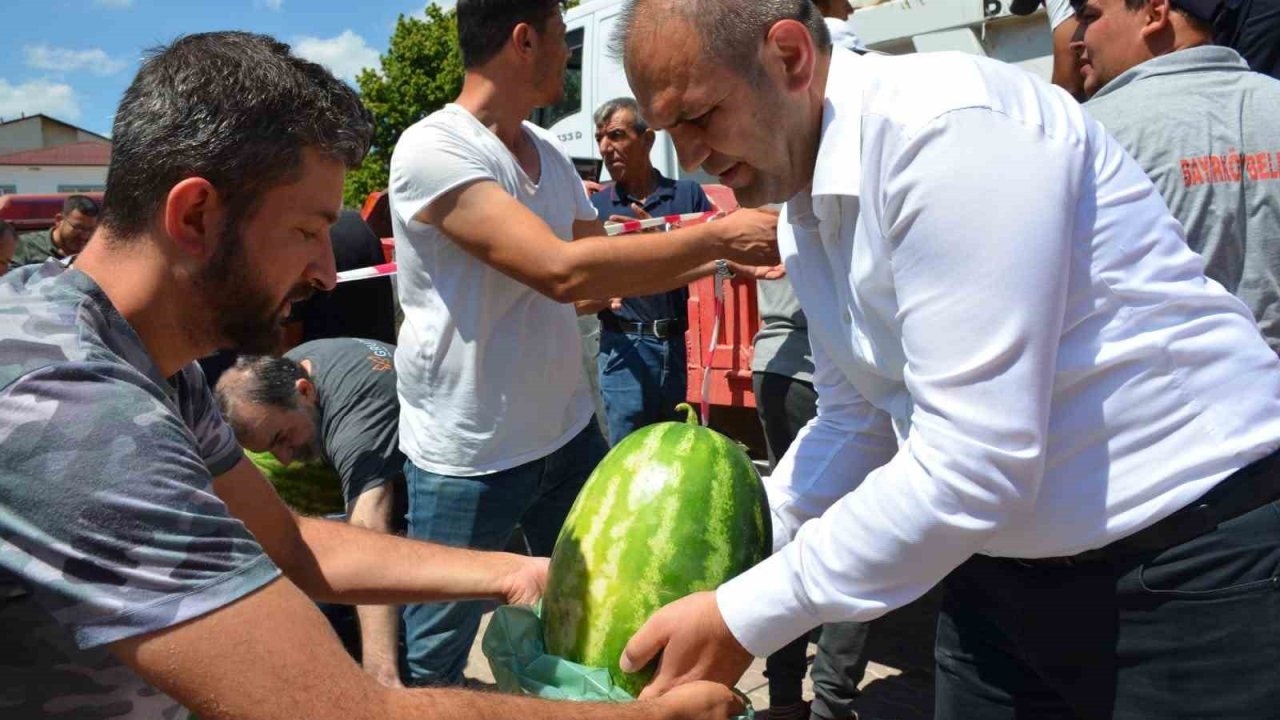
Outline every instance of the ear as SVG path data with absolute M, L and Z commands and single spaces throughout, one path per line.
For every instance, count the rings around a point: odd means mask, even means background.
M 225 208 L 219 193 L 208 181 L 202 178 L 195 177 L 182 180 L 170 190 L 165 202 L 162 219 L 164 231 L 179 251 L 195 259 L 208 260 L 214 253 L 224 220 Z
M 646 150 L 652 150 L 653 147 L 656 140 L 656 132 L 651 128 L 647 128 L 642 135 L 641 140 Z
M 511 45 L 519 58 L 529 59 L 535 56 L 538 43 L 540 39 L 535 29 L 529 23 L 518 23 L 512 31 L 511 40 Z
M 62 223 L 65 218 L 61 212 L 57 212 L 59 213 L 55 213 L 54 220 L 55 225 Z
M 1145 9 L 1144 24 L 1140 32 L 1142 39 L 1148 39 L 1158 33 L 1166 30 L 1170 24 L 1170 14 L 1172 10 L 1169 0 L 1150 0 Z
M 776 71 L 782 75 L 786 90 L 793 92 L 807 89 L 813 81 L 818 58 L 818 51 L 805 25 L 795 20 L 783 20 L 774 24 L 767 33 L 762 51 L 762 60 L 772 76 Z
M 300 378 L 295 381 L 295 388 L 301 397 L 310 402 L 314 402 L 316 398 L 316 390 L 314 385 L 308 378 Z

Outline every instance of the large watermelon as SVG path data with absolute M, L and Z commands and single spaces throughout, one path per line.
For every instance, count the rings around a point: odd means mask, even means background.
M 589 478 L 568 515 L 553 552 L 542 612 L 547 652 L 587 666 L 607 668 L 616 684 L 636 696 L 652 676 L 653 665 L 635 673 L 623 673 L 617 665 L 627 641 L 658 608 L 696 591 L 711 590 L 764 559 L 771 550 L 770 518 L 760 477 L 744 451 L 728 437 L 698 425 L 691 407 L 687 423 L 665 422 L 637 430 L 612 449 Z
M 298 512 L 308 515 L 322 516 L 346 513 L 345 502 L 343 497 L 341 478 L 331 466 L 319 460 L 308 463 L 292 462 L 286 467 L 270 452 L 257 453 L 246 450 L 245 453 L 271 483 L 285 503 Z

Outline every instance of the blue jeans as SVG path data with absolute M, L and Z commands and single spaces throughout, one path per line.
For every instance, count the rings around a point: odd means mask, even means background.
M 683 419 L 674 409 L 686 399 L 687 377 L 686 350 L 683 337 L 678 335 L 667 339 L 602 330 L 600 336 L 600 351 L 597 357 L 601 394 L 606 412 L 610 445 L 615 445 L 632 432 L 644 426 L 662 421 Z
M 581 487 L 608 449 L 593 418 L 586 428 L 560 449 L 543 458 L 507 470 L 483 476 L 463 477 L 445 476 L 420 469 L 410 461 L 405 466 L 408 499 L 407 530 L 409 537 L 441 544 L 487 550 L 503 550 L 517 525 L 521 526 L 533 555 L 549 556 L 562 525 Z M 459 685 L 482 615 L 491 604 L 481 601 L 461 602 L 407 605 L 403 609 L 407 665 L 401 675 L 414 685 Z

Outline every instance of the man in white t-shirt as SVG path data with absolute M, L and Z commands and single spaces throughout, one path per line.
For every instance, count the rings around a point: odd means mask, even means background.
M 1009 7 L 1011 13 L 1024 16 L 1032 14 L 1042 3 L 1045 7 L 1052 35 L 1053 61 L 1052 82 L 1066 90 L 1079 101 L 1084 101 L 1083 79 L 1079 71 L 1076 57 L 1070 46 L 1079 26 L 1070 0 L 1011 0 Z
M 776 214 L 744 210 L 715 222 L 668 233 L 657 243 L 654 236 L 607 238 L 571 163 L 548 133 L 524 120 L 534 108 L 559 102 L 569 51 L 556 0 L 461 0 L 457 6 L 458 29 L 466 75 L 459 99 L 404 131 L 392 157 L 390 187 L 393 228 L 400 271 L 399 294 L 405 315 L 396 355 L 401 406 L 400 439 L 405 454 L 410 536 L 477 548 L 503 548 L 519 524 L 534 555 L 549 555 L 563 521 L 583 482 L 606 451 L 581 366 L 575 311 L 596 313 L 610 298 L 663 292 L 715 271 L 718 257 L 759 266 L 776 263 Z M 459 684 L 483 608 L 481 602 L 409 606 L 405 612 L 409 682 Z
M 848 21 L 854 10 L 849 0 L 813 0 L 814 4 L 820 11 L 830 34 L 833 46 L 842 47 L 848 50 L 861 52 L 866 50 L 865 46 L 857 36 Z

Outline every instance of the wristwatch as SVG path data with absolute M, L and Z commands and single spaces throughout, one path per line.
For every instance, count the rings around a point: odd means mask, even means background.
M 715 262 L 716 272 L 717 276 L 723 278 L 731 278 L 735 277 L 735 274 L 725 259 L 717 259 Z

